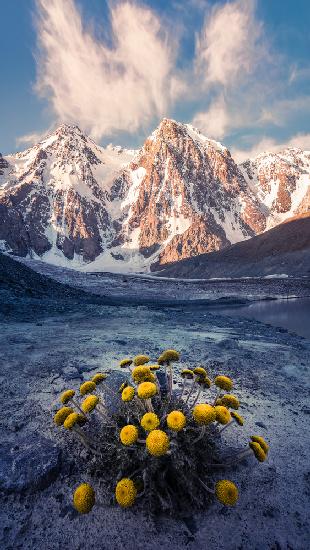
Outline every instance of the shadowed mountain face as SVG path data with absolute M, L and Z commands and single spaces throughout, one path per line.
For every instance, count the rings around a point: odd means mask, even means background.
M 231 246 L 225 250 L 199 256 L 173 264 L 160 271 L 160 276 L 198 278 L 227 277 L 267 276 L 271 274 L 304 275 L 310 275 L 310 214 L 304 214 L 290 220 L 249 240 Z
M 234 161 L 226 147 L 204 136 L 191 126 L 165 118 L 139 151 L 131 151 L 116 147 L 99 147 L 76 126 L 63 125 L 38 144 L 21 153 L 0 158 L 0 248 L 21 256 L 39 257 L 53 264 L 90 270 L 133 271 L 148 271 L 179 260 L 222 249 L 261 233 L 295 214 L 309 211 L 309 188 L 310 154 L 297 149 L 290 149 L 277 154 L 264 154 L 239 166 Z

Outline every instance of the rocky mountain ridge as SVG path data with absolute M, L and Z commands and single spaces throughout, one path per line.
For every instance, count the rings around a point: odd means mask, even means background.
M 104 148 L 97 145 L 76 126 L 62 125 L 38 144 L 23 152 L 0 158 L 0 240 L 1 248 L 17 255 L 39 257 L 48 262 L 84 270 L 143 271 L 204 253 L 216 251 L 259 234 L 294 214 L 309 211 L 310 153 L 295 149 L 289 149 L 280 154 L 265 154 L 238 166 L 226 147 L 204 136 L 191 126 L 168 119 L 164 119 L 138 152 L 111 146 Z

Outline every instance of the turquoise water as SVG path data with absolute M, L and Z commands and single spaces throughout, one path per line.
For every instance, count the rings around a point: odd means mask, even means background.
M 256 302 L 247 306 L 237 307 L 228 307 L 220 311 L 221 314 L 226 314 L 230 316 L 235 316 L 251 318 L 276 327 L 281 327 L 293 332 L 310 340 L 310 298 L 299 298 L 297 299 L 284 299 Z

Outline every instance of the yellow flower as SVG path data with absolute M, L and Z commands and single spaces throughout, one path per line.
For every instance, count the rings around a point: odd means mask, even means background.
M 96 384 L 92 381 L 87 381 L 80 385 L 80 391 L 81 395 L 84 395 L 93 391 L 96 389 Z
M 238 490 L 235 484 L 228 480 L 221 480 L 216 483 L 215 490 L 215 494 L 218 500 L 223 504 L 227 506 L 232 506 L 236 504 L 238 500 L 239 495 L 238 494 Z
M 74 494 L 73 501 L 74 506 L 77 511 L 82 514 L 89 513 L 93 507 L 95 503 L 95 492 L 93 488 L 87 483 L 82 483 L 76 490 Z
M 74 396 L 75 395 L 75 391 L 71 389 L 64 391 L 60 397 L 60 399 L 61 403 L 65 404 L 69 402 Z
M 175 410 L 171 412 L 170 412 L 167 417 L 167 424 L 170 429 L 177 432 L 182 430 L 185 427 L 186 423 L 186 417 L 181 411 Z
M 160 365 L 150 365 L 149 367 L 150 371 L 156 371 L 160 369 Z
M 136 356 L 133 361 L 135 366 L 138 366 L 143 365 L 151 360 L 150 359 L 150 358 L 146 355 L 141 354 Z
M 155 429 L 159 426 L 160 422 L 159 418 L 158 417 L 155 413 L 149 412 L 144 414 L 140 422 L 145 431 L 151 431 Z
M 233 409 L 238 410 L 240 405 L 238 398 L 235 396 L 230 394 L 226 394 L 221 397 L 221 404 Z
M 117 483 L 115 494 L 116 498 L 119 505 L 123 507 L 129 507 L 133 505 L 137 494 L 137 490 L 132 480 L 128 478 L 124 478 Z
M 146 446 L 150 454 L 158 457 L 166 454 L 169 448 L 169 439 L 167 435 L 164 431 L 155 429 L 151 431 L 148 435 L 146 439 Z
M 89 413 L 93 411 L 97 405 L 99 401 L 99 400 L 98 396 L 94 395 L 88 395 L 84 400 L 81 405 L 81 407 L 84 413 Z
M 251 441 L 249 444 L 250 447 L 253 451 L 255 456 L 259 462 L 263 462 L 266 460 L 267 456 L 265 452 L 259 443 Z
M 214 407 L 208 404 L 199 404 L 194 407 L 193 412 L 193 416 L 196 422 L 201 425 L 207 425 L 216 420 L 216 416 Z
M 120 367 L 123 368 L 124 368 L 131 365 L 132 364 L 132 360 L 128 358 L 124 358 L 126 359 L 121 360 L 119 364 Z
M 135 383 L 138 383 L 146 381 L 154 381 L 155 377 L 148 366 L 138 366 L 133 369 L 132 374 L 133 379 Z
M 132 400 L 134 398 L 135 394 L 135 390 L 132 386 L 128 386 L 124 388 L 122 392 L 122 399 L 124 402 L 128 402 Z
M 152 382 L 142 382 L 138 387 L 137 391 L 139 399 L 148 399 L 154 396 L 157 392 L 157 386 Z
M 74 412 L 72 408 L 70 407 L 62 407 L 62 408 L 58 410 L 54 416 L 54 422 L 59 426 L 63 425 L 64 422 L 67 417 Z
M 179 353 L 175 350 L 171 349 L 167 349 L 169 350 L 165 350 L 161 355 L 162 360 L 165 362 L 170 362 L 179 361 L 180 357 Z
M 74 412 L 69 415 L 68 415 L 63 424 L 66 429 L 70 429 L 76 424 L 82 425 L 84 424 L 86 420 L 84 416 L 84 415 Z
M 194 374 L 201 376 L 206 376 L 207 374 L 206 370 L 202 367 L 195 367 L 193 370 Z
M 183 369 L 181 372 L 181 376 L 184 378 L 193 378 L 194 376 L 194 374 L 192 370 L 188 369 Z
M 259 436 L 251 436 L 251 440 L 254 442 L 258 443 L 266 454 L 267 454 L 269 450 L 269 446 L 263 437 Z
M 99 373 L 98 373 L 93 376 L 92 381 L 93 382 L 96 384 L 100 384 L 103 380 L 107 378 L 107 374 Z
M 215 409 L 216 419 L 219 423 L 224 425 L 226 424 L 231 420 L 231 416 L 229 410 L 225 407 L 221 405 L 218 405 L 214 407 Z
M 229 377 L 221 375 L 220 375 L 216 377 L 214 381 L 216 386 L 226 391 L 230 391 L 231 390 L 233 386 L 233 382 L 232 381 Z
M 136 442 L 138 438 L 138 429 L 133 425 L 128 424 L 121 429 L 120 434 L 120 439 L 123 445 L 129 446 Z
M 198 376 L 197 378 L 197 382 L 198 384 L 207 388 L 210 388 L 211 386 L 211 380 L 206 376 Z
M 160 355 L 157 360 L 157 362 L 159 365 L 163 365 L 165 362 L 165 361 L 162 355 Z
M 231 411 L 231 415 L 240 426 L 243 426 L 244 425 L 244 421 L 243 417 L 239 414 L 233 411 L 232 413 Z

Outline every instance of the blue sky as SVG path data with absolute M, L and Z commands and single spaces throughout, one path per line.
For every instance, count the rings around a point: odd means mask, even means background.
M 267 149 L 278 149 L 285 146 L 297 146 L 310 149 L 310 3 L 306 0 L 238 0 L 229 2 L 196 0 L 181 1 L 113 2 L 109 4 L 103 0 L 11 0 L 1 4 L 1 18 L 5 23 L 0 34 L 0 44 L 2 55 L 0 89 L 0 152 L 5 153 L 23 149 L 61 122 L 76 123 L 101 144 L 112 142 L 133 147 L 139 146 L 164 115 L 199 127 L 205 134 L 226 144 L 240 158 Z

